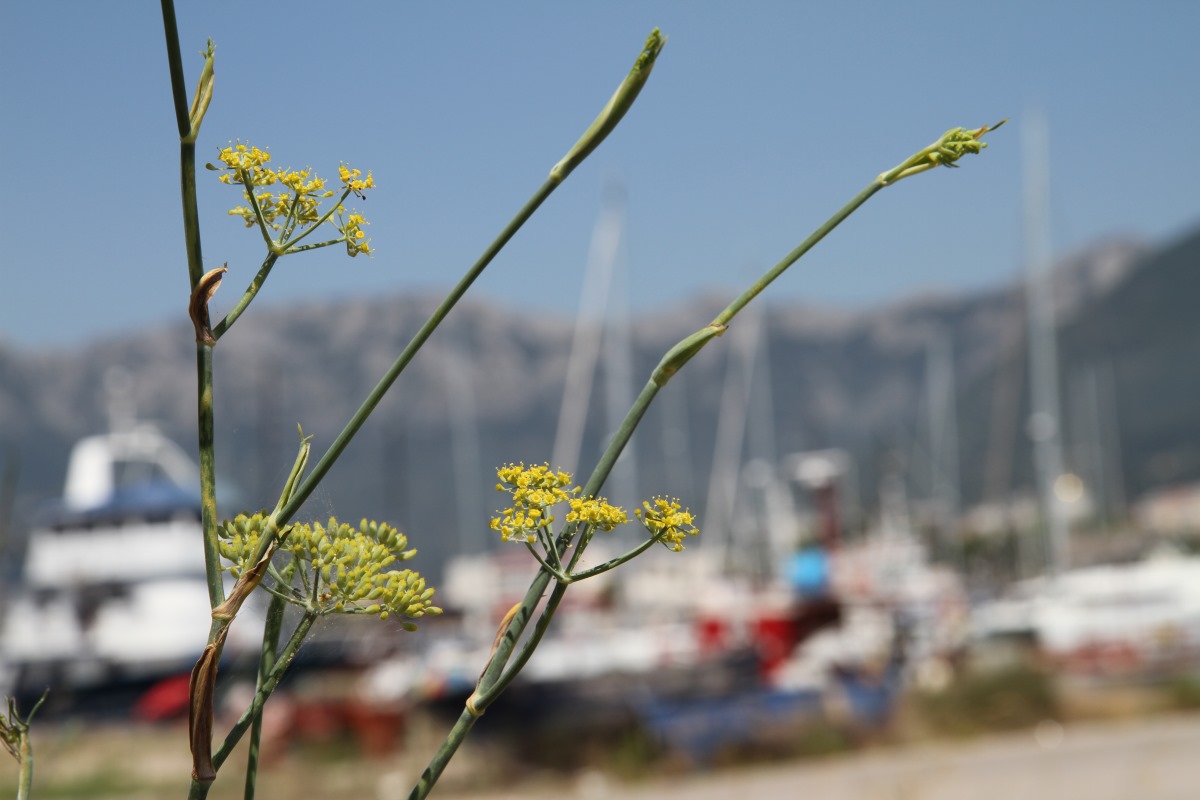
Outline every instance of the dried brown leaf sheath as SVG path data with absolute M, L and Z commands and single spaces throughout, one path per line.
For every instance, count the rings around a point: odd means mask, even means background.
M 228 630 L 227 625 L 221 631 L 214 642 L 207 645 L 192 672 L 190 682 L 189 725 L 189 738 L 193 761 L 192 780 L 207 782 L 215 781 L 216 771 L 212 761 L 212 734 L 214 714 L 213 701 L 219 659 Z
M 224 273 L 228 271 L 226 265 L 209 271 L 202 276 L 191 296 L 189 306 L 189 313 L 195 328 L 197 343 L 209 345 L 215 345 L 216 341 L 212 334 L 209 316 L 208 303 L 219 287 Z

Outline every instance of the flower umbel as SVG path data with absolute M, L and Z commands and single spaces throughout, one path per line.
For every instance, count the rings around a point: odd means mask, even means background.
M 610 504 L 605 498 L 581 496 L 582 488 L 570 486 L 572 477 L 569 473 L 551 469 L 548 464 L 528 466 L 520 462 L 498 468 L 496 490 L 512 495 L 512 506 L 499 511 L 490 521 L 489 527 L 500 533 L 503 541 L 524 543 L 532 548 L 540 541 L 543 554 L 534 553 L 541 564 L 564 583 L 605 571 L 634 557 L 656 541 L 675 551 L 682 551 L 685 537 L 698 534 L 693 515 L 676 500 L 659 497 L 643 502 L 643 508 L 635 512 L 652 537 L 625 555 L 596 568 L 575 572 L 572 567 L 564 568 L 563 549 L 570 546 L 562 536 L 570 538 L 578 534 L 578 550 L 585 548 L 595 532 L 612 530 L 629 522 L 629 515 L 623 508 Z M 552 538 L 551 527 L 554 522 L 553 506 L 565 503 L 568 508 L 563 529 L 557 542 Z M 578 561 L 578 551 L 571 561 L 572 566 Z
M 349 168 L 344 162 L 339 167 L 339 177 L 341 181 L 349 190 L 357 195 L 360 199 L 364 199 L 363 193 L 366 189 L 374 188 L 374 183 L 372 175 L 370 171 L 368 171 L 366 178 L 361 178 L 361 170 Z
M 221 171 L 220 181 L 228 185 L 241 185 L 246 203 L 232 208 L 228 213 L 242 218 L 247 227 L 261 227 L 272 251 L 281 254 L 345 242 L 349 256 L 373 253 L 363 228 L 368 224 L 362 214 L 344 209 L 342 203 L 351 193 L 365 200 L 365 191 L 376 186 L 369 170 L 363 179 L 361 170 L 340 165 L 338 174 L 343 186 L 340 197 L 322 210 L 322 202 L 338 195 L 310 166 L 300 170 L 272 168 L 270 152 L 239 142 L 218 151 L 220 165 L 206 164 L 210 170 Z M 340 234 L 338 238 L 297 247 L 299 242 L 336 214 L 336 220 L 330 224 Z M 278 185 L 278 192 L 266 189 Z
M 434 592 L 417 572 L 406 569 L 389 569 L 393 564 L 411 559 L 417 550 L 407 549 L 407 538 L 395 528 L 383 523 L 362 520 L 356 528 L 332 518 L 326 523 L 298 524 L 291 527 L 280 550 L 295 556 L 300 587 L 276 586 L 276 593 L 316 614 L 340 613 L 378 615 L 384 620 L 393 615 L 414 619 L 442 612 L 430 602 Z M 249 563 L 266 524 L 266 517 L 261 513 L 249 517 L 242 515 L 220 527 L 220 554 L 233 564 L 227 568 L 236 576 L 250 567 Z M 401 622 L 407 628 L 411 623 Z
M 575 498 L 568 500 L 571 510 L 566 517 L 567 522 L 578 522 L 592 527 L 596 530 L 611 531 L 617 526 L 628 523 L 628 516 L 624 509 L 619 507 L 610 505 L 605 498 Z
M 343 234 L 349 256 L 354 257 L 360 254 L 371 255 L 370 241 L 361 227 L 369 224 L 362 215 L 355 212 L 347 213 L 341 205 L 337 209 L 338 222 L 336 226 Z
M 491 519 L 490 528 L 501 533 L 502 541 L 535 542 L 539 529 L 547 529 L 556 519 L 547 511 L 553 506 L 566 501 L 570 495 L 564 488 L 570 484 L 571 476 L 566 472 L 551 470 L 548 464 L 526 467 L 522 463 L 506 465 L 497 469 L 497 477 L 501 480 L 496 486 L 496 490 L 512 494 L 512 506 L 496 513 L 500 515 Z
M 253 566 L 253 560 L 267 522 L 267 517 L 260 512 L 251 516 L 240 514 L 232 521 L 228 521 L 218 528 L 218 547 L 221 557 L 230 563 L 222 568 L 238 579 Z
M 249 176 L 251 185 L 269 185 L 275 182 L 276 176 L 273 170 L 264 166 L 271 158 L 270 153 L 240 142 L 220 150 L 218 158 L 229 172 L 220 176 L 219 180 L 226 184 L 245 184 L 244 177 Z M 222 169 L 209 164 L 209 169 Z
M 507 465 L 497 469 L 497 476 L 501 482 L 495 487 L 499 491 L 507 491 L 513 494 L 514 503 L 521 506 L 543 508 L 565 501 L 569 493 L 562 488 L 570 485 L 572 475 L 566 472 L 551 470 L 548 464 L 537 465 L 527 468 L 521 463 Z
M 643 501 L 643 508 L 634 512 L 656 540 L 660 540 L 671 551 L 678 552 L 684 549 L 682 542 L 686 536 L 698 535 L 699 531 L 694 525 L 693 515 L 686 508 L 682 508 L 678 500 L 656 497 L 651 501 Z

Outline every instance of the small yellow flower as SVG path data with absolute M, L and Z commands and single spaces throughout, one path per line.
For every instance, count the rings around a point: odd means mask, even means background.
M 694 519 L 689 510 L 682 508 L 678 500 L 656 497 L 649 501 L 643 501 L 643 508 L 635 512 L 653 537 L 657 538 L 670 550 L 678 552 L 685 548 L 682 543 L 685 537 L 697 535 L 699 531 L 694 525 Z
M 501 533 L 501 540 L 505 542 L 526 542 L 531 543 L 536 541 L 538 529 L 549 526 L 555 519 L 551 516 L 542 516 L 540 510 L 527 510 L 516 508 L 508 508 L 498 512 L 500 517 L 494 517 L 490 520 L 489 527 Z
M 262 166 L 271 159 L 269 152 L 239 142 L 235 145 L 232 145 L 223 149 L 219 152 L 219 158 L 228 168 L 236 170 L 246 170 Z
M 265 165 L 270 161 L 271 157 L 269 152 L 239 142 L 219 150 L 218 157 L 228 172 L 219 179 L 226 184 L 245 184 L 248 177 L 251 186 L 270 185 L 278 179 L 277 173 Z M 222 169 L 209 164 L 209 169 Z
M 537 530 L 548 529 L 556 519 L 548 511 L 551 507 L 567 500 L 570 494 L 563 489 L 570 483 L 571 477 L 567 472 L 551 470 L 547 464 L 526 467 L 524 463 L 508 464 L 497 469 L 497 491 L 506 492 L 512 495 L 513 506 L 498 512 L 499 516 L 492 519 L 489 526 L 500 533 L 503 541 L 533 542 L 537 540 Z
M 367 189 L 374 188 L 373 176 L 369 170 L 365 178 L 361 177 L 362 173 L 361 170 L 349 168 L 344 162 L 339 167 L 339 177 L 342 183 L 359 197 L 363 197 L 363 192 Z
M 361 214 L 354 212 L 346 214 L 343 208 L 339 206 L 338 211 L 339 222 L 338 227 L 344 236 L 348 254 L 352 257 L 362 254 L 370 255 L 372 251 L 370 243 L 361 227 L 369 224 Z
M 496 486 L 498 490 L 512 492 L 515 505 L 526 507 L 546 507 L 566 501 L 569 495 L 564 489 L 571 482 L 571 475 L 567 472 L 550 470 L 548 464 L 534 465 L 527 468 L 522 464 L 509 464 L 497 469 L 497 475 L 501 482 Z
M 571 509 L 566 518 L 567 522 L 578 522 L 602 531 L 610 531 L 619 525 L 628 523 L 628 515 L 623 508 L 610 505 L 604 498 L 572 498 L 568 501 Z

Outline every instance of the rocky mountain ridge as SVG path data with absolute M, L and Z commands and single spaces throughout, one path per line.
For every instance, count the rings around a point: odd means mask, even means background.
M 920 453 L 924 429 L 929 344 L 939 338 L 952 343 L 964 501 L 974 502 L 988 495 L 987 454 L 998 446 L 1013 448 L 1007 490 L 1029 484 L 1028 444 L 1019 426 L 998 443 L 995 407 L 1002 388 L 1023 380 L 1024 296 L 1020 285 L 956 296 L 924 295 L 875 309 L 848 312 L 777 303 L 764 306 L 754 391 L 767 397 L 752 401 L 743 451 L 776 460 L 791 452 L 840 446 L 854 456 L 864 499 L 873 497 L 878 461 L 889 451 Z M 550 459 L 574 323 L 570 319 L 522 316 L 477 298 L 466 300 L 427 343 L 309 506 L 313 515 L 373 516 L 396 522 L 443 555 L 486 535 L 491 468 L 507 461 L 541 462 Z M 435 297 L 398 296 L 263 310 L 248 314 L 221 344 L 216 371 L 217 454 L 220 473 L 241 488 L 246 507 L 269 506 L 294 454 L 297 422 L 313 435 L 317 453 L 325 447 L 434 307 Z M 1125 489 L 1131 495 L 1162 482 L 1200 478 L 1200 422 L 1183 400 L 1145 411 L 1140 387 L 1200 384 L 1200 326 L 1184 288 L 1200 280 L 1200 231 L 1154 249 L 1123 241 L 1105 242 L 1060 262 L 1054 271 L 1064 382 L 1079 363 L 1106 363 L 1116 377 Z M 19 458 L 21 508 L 58 491 L 71 444 L 107 426 L 106 386 L 126 385 L 124 404 L 186 446 L 194 442 L 194 360 L 190 325 L 182 324 L 108 339 L 73 352 L 25 353 L 0 345 L 0 458 Z M 727 368 L 756 321 L 740 317 L 723 338 L 711 344 L 663 392 L 635 439 L 640 492 L 676 494 L 703 509 Z M 664 311 L 636 316 L 630 325 L 635 392 L 667 346 L 709 322 L 724 301 L 704 296 Z M 603 374 L 598 375 L 580 460 L 589 468 L 604 440 Z

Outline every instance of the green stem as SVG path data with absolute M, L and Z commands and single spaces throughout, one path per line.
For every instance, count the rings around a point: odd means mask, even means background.
M 262 689 L 266 680 L 275 664 L 282 624 L 285 602 L 281 595 L 272 596 L 267 613 L 257 677 L 256 693 Z M 253 800 L 255 794 L 262 730 L 262 714 L 261 709 L 253 717 L 249 743 L 244 796 L 245 800 Z
M 545 549 L 550 564 L 556 568 L 560 573 L 564 571 L 558 548 L 554 543 L 554 539 L 548 527 L 541 527 L 538 532 L 541 543 Z
M 19 752 L 20 752 L 17 800 L 29 800 L 32 796 L 32 790 L 34 770 L 34 756 L 32 744 L 27 730 L 21 734 Z
M 885 185 L 881 179 L 876 179 L 824 223 L 735 300 L 714 319 L 713 325 L 726 325 L 755 297 L 780 275 Z
M 298 202 L 300 197 L 299 192 L 293 192 L 293 201 L 290 206 L 288 214 L 283 224 L 278 241 L 282 245 L 288 238 L 294 230 L 297 220 Z
M 304 239 L 328 220 L 336 211 L 350 194 L 352 190 L 346 189 L 336 203 L 335 203 L 315 222 L 306 228 L 305 231 L 294 239 L 284 241 L 281 247 L 290 250 L 292 246 Z M 295 208 L 295 204 L 293 204 L 293 209 Z
M 526 642 L 519 656 L 510 669 L 504 669 L 553 576 L 543 569 L 534 578 L 519 607 L 482 674 L 473 702 L 477 710 L 485 709 L 512 680 L 528 660 L 552 618 L 567 584 L 559 582 L 555 587 L 529 641 Z M 595 497 L 613 468 L 618 458 L 661 386 L 652 378 L 644 387 L 601 457 L 581 494 L 586 497 Z M 686 351 L 678 345 L 669 351 L 663 362 L 673 363 L 667 359 L 681 359 Z M 577 563 L 585 543 L 581 541 L 573 554 L 571 565 Z M 661 362 L 653 374 L 658 375 L 664 366 Z M 695 334 L 686 338 L 681 345 L 696 338 Z
M 48 689 L 23 719 L 18 712 L 15 699 L 7 697 L 7 714 L 0 717 L 0 744 L 18 761 L 18 779 L 17 800 L 28 800 L 32 795 L 34 768 L 34 755 L 30 732 L 31 722 L 49 694 Z
M 279 523 L 280 511 L 291 497 L 308 461 L 311 448 L 311 436 L 304 437 L 301 430 L 301 443 L 291 471 L 274 509 L 266 521 L 255 551 L 249 563 L 257 565 L 265 561 L 270 572 L 270 559 L 291 528 Z M 257 578 L 252 578 L 246 573 L 239 577 L 229 601 L 230 608 L 221 607 L 221 615 L 214 614 L 213 627 L 214 632 L 210 637 L 210 642 L 215 640 L 221 629 L 230 625 L 251 591 L 262 583 L 263 572 L 257 572 Z M 243 581 L 254 580 L 252 585 L 244 586 Z M 290 578 L 280 582 L 284 585 L 290 585 Z M 284 572 L 295 567 L 290 563 Z
M 298 488 L 291 500 L 283 509 L 279 518 L 281 524 L 291 519 L 339 457 L 393 384 L 425 342 L 471 285 L 519 229 L 559 185 L 557 181 L 547 179 L 472 266 L 424 324 L 368 396 Z
M 196 346 L 198 399 L 197 404 L 198 428 L 198 446 L 201 480 L 201 508 L 203 535 L 203 550 L 210 605 L 214 609 L 224 601 L 224 592 L 217 534 L 217 514 L 215 484 L 215 449 L 213 391 L 213 346 L 197 342 Z
M 260 715 L 263 706 L 286 672 L 317 617 L 316 612 L 308 611 L 304 615 L 276 660 L 266 678 L 258 688 L 251 704 L 231 729 L 225 740 L 213 756 L 213 765 L 219 769 L 240 740 L 255 718 Z
M 173 102 L 176 111 L 178 133 L 181 140 L 190 134 L 191 125 L 186 94 L 186 88 L 181 55 L 178 43 L 179 39 L 173 0 L 161 0 L 161 9 L 165 34 Z
M 548 196 L 602 143 L 628 111 L 647 81 L 665 41 L 657 28 L 652 31 L 629 73 L 600 114 L 564 158 L 555 165 L 544 183 L 460 281 L 410 343 L 370 394 L 314 468 L 284 512 L 283 521 L 290 519 L 332 466 L 411 359 L 478 276 Z
M 596 497 L 639 423 L 660 389 L 712 339 L 723 334 L 729 322 L 759 293 L 876 192 L 885 185 L 881 176 L 836 213 L 730 305 L 707 327 L 688 336 L 667 351 L 632 406 L 598 462 L 581 493 L 588 497 Z M 535 577 L 485 668 L 470 703 L 477 713 L 482 713 L 511 682 L 529 660 L 551 622 L 568 584 L 561 582 L 556 583 L 533 630 L 514 660 L 512 655 L 540 600 L 554 577 L 544 566 Z M 451 755 L 461 742 L 451 740 L 458 730 L 457 725 L 434 759 L 449 758 L 443 751 L 448 749 Z M 609 562 L 572 577 L 573 581 L 613 568 L 615 564 Z M 617 561 L 628 560 L 651 546 L 657 539 L 651 539 Z M 586 545 L 586 541 L 580 541 L 572 558 L 573 567 Z M 567 529 L 566 545 L 576 531 Z M 409 800 L 424 796 L 415 789 Z M 463 712 L 465 717 L 473 717 L 469 709 Z
M 254 299 L 265 282 L 275 264 L 281 255 L 275 252 L 269 252 L 258 272 L 236 304 L 212 330 L 213 337 L 219 340 L 237 320 Z
M 585 497 L 596 497 L 639 423 L 665 381 L 660 384 L 652 377 L 644 386 L 602 455 L 580 494 Z M 656 375 L 661 369 L 661 365 L 655 371 Z
M 184 222 L 185 244 L 187 253 L 189 276 L 192 289 L 198 284 L 204 272 L 196 188 L 195 147 L 194 143 L 180 143 L 180 172 L 181 196 Z
M 564 574 L 561 569 L 552 565 L 538 553 L 536 548 L 532 543 L 526 542 L 527 548 L 545 571 L 550 573 L 559 583 L 568 583 L 572 582 L 572 578 Z
M 329 240 L 323 242 L 298 246 L 294 248 L 290 247 L 285 251 L 285 254 L 291 254 L 303 252 L 346 242 L 345 235 L 341 239 Z
M 611 132 L 630 107 L 645 83 L 665 40 L 656 28 L 648 39 L 629 74 L 597 118 L 566 155 L 551 171 L 549 178 L 439 308 L 401 355 L 297 491 L 297 495 L 284 511 L 286 521 L 309 495 L 419 348 L 487 264 L 530 215 Z M 548 572 L 540 569 L 518 612 L 522 618 L 519 623 L 514 619 L 498 646 L 505 654 L 490 659 L 487 672 L 480 678 L 480 688 L 486 688 L 490 673 L 494 681 L 495 671 L 502 669 L 541 594 L 551 577 Z M 423 798 L 436 782 L 445 766 L 473 724 L 478 713 L 469 708 L 464 711 L 411 794 L 411 798 Z
M 238 169 L 237 174 L 243 186 L 245 195 L 257 222 L 261 234 L 269 252 L 275 252 L 278 246 L 271 236 L 269 226 L 266 221 L 254 192 L 256 186 L 253 182 L 252 170 Z
M 173 0 L 161 0 L 172 93 L 180 139 L 180 182 L 185 241 L 190 287 L 194 291 L 204 273 L 196 187 L 195 148 L 187 98 Z M 213 397 L 211 347 L 197 343 L 196 359 L 197 365 L 198 442 L 200 461 L 201 501 L 204 557 L 210 603 L 214 608 L 224 600 L 217 544 L 215 486 L 215 470 L 212 397 Z
M 601 574 L 624 564 L 641 554 L 660 541 L 659 536 L 648 539 L 626 553 L 622 555 L 596 566 L 580 572 L 572 572 L 570 576 L 571 582 L 577 582 Z
M 551 591 L 544 608 L 528 638 L 523 642 L 522 647 L 510 664 L 506 662 L 501 664 L 502 671 L 486 686 L 482 684 L 475 694 L 474 704 L 477 710 L 486 709 L 511 683 L 525 666 L 540 643 L 554 616 L 559 605 L 565 594 L 568 583 L 558 582 Z M 512 640 L 515 646 L 517 637 Z
M 418 782 L 411 791 L 408 800 L 421 800 L 427 796 L 440 777 L 449 762 L 477 720 L 476 716 L 464 710 L 447 736 L 442 745 L 427 766 Z

